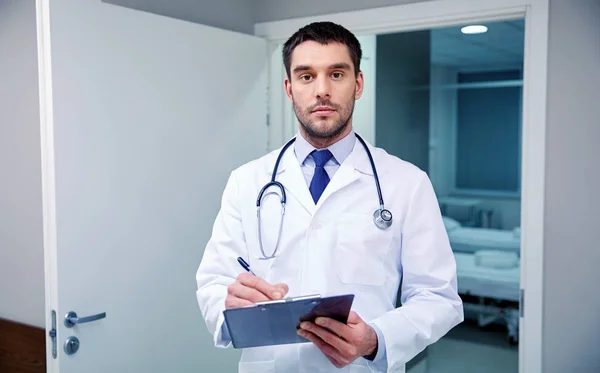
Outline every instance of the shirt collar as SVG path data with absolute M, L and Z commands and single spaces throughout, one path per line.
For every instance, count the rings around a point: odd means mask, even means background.
M 341 165 L 354 149 L 356 139 L 353 129 L 349 134 L 328 147 L 333 155 L 334 161 Z M 298 161 L 302 166 L 312 151 L 317 149 L 312 145 L 298 132 L 294 146 L 294 150 Z

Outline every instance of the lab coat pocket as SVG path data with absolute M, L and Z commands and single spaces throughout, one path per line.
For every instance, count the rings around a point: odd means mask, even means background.
M 274 359 L 269 361 L 247 361 L 238 363 L 238 373 L 275 373 L 275 363 Z
M 349 284 L 379 286 L 384 285 L 386 278 L 385 261 L 392 243 L 393 232 L 392 228 L 382 229 L 375 226 L 373 216 L 362 214 L 345 214 L 339 218 L 336 230 L 336 245 L 334 249 L 336 262 L 334 266 L 341 282 Z

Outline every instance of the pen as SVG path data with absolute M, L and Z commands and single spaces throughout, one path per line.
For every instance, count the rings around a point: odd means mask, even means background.
M 237 260 L 244 269 L 252 274 L 256 276 L 252 270 L 251 270 L 249 265 L 242 257 L 238 257 Z

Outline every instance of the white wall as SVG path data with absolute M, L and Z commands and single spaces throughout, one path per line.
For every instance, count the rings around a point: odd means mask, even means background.
M 600 208 L 600 144 L 600 106 L 598 102 L 600 55 L 600 0 L 550 0 L 547 116 L 545 217 L 544 250 L 543 363 L 544 373 L 583 372 L 600 372 L 600 356 L 597 349 L 600 344 L 600 295 L 598 288 L 600 277 L 600 231 L 598 227 Z
M 0 185 L 0 317 L 40 327 L 44 327 L 44 269 L 43 252 L 41 179 L 37 65 L 35 2 L 20 0 L 0 0 Z

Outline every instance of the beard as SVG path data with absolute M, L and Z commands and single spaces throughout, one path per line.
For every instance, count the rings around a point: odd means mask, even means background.
M 307 108 L 302 108 L 293 99 L 293 105 L 296 116 L 301 126 L 308 136 L 312 138 L 324 140 L 335 138 L 346 130 L 348 126 L 353 113 L 355 103 L 355 99 L 351 98 L 345 105 L 338 105 L 334 104 L 328 100 L 320 100 L 315 104 Z M 320 119 L 312 119 L 312 111 L 319 106 L 328 106 L 333 108 L 338 115 L 338 119 L 336 120 L 330 117 L 324 117 L 320 120 L 325 121 L 333 121 L 333 125 L 320 126 L 314 122 Z

